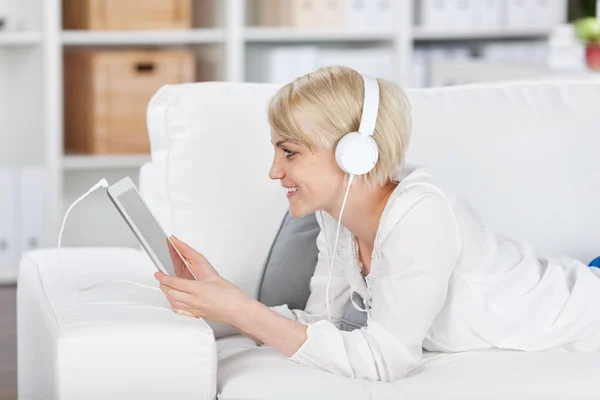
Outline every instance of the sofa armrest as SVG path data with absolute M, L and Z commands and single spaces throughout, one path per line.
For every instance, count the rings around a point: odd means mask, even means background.
M 211 328 L 205 321 L 175 314 L 161 291 L 126 284 L 101 286 L 80 294 L 68 285 L 59 269 L 55 250 L 42 250 L 26 254 L 20 264 L 17 293 L 18 343 L 18 387 L 20 399 L 85 399 L 128 398 L 159 399 L 167 398 L 188 399 L 213 399 L 216 395 L 217 360 L 215 339 Z M 62 258 L 65 271 L 73 285 L 82 287 L 109 280 L 130 280 L 159 287 L 152 275 L 155 269 L 145 254 L 135 249 L 114 248 L 63 249 Z

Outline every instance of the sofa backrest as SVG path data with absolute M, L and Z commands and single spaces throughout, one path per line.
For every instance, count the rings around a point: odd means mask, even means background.
M 572 256 L 588 262 L 600 254 L 600 82 L 554 82 L 482 84 L 469 86 L 414 90 L 410 91 L 410 100 L 414 109 L 413 135 L 407 159 L 409 163 L 426 164 L 447 188 L 468 199 L 486 224 L 495 232 L 532 244 L 542 256 Z
M 586 261 L 600 254 L 600 94 L 600 83 L 566 82 L 537 82 L 476 85 L 458 87 L 408 90 L 413 116 L 413 134 L 407 157 L 408 163 L 425 164 L 439 178 L 445 188 L 467 198 L 491 230 L 534 244 L 541 254 L 574 256 Z M 279 86 L 266 84 L 213 82 L 165 86 L 155 94 L 148 107 L 148 124 L 152 148 L 152 164 L 143 168 L 141 176 L 142 192 L 165 227 L 202 252 L 224 276 L 251 294 L 255 293 L 265 257 L 287 208 L 287 200 L 279 182 L 269 180 L 268 173 L 273 155 L 266 115 L 268 101 Z

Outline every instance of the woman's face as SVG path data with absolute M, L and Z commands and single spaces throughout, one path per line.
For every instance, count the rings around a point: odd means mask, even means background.
M 290 214 L 296 218 L 300 218 L 320 210 L 328 210 L 338 199 L 339 189 L 343 184 L 345 174 L 337 165 L 333 152 L 320 148 L 311 150 L 305 145 L 295 141 L 285 139 L 272 131 L 271 136 L 271 141 L 275 149 L 273 163 L 269 173 L 270 179 L 279 180 L 284 188 L 282 195 L 286 195 L 288 199 Z

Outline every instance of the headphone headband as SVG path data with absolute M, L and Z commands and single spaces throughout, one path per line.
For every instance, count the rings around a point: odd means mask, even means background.
M 351 175 L 362 175 L 367 173 L 373 169 L 378 159 L 378 148 L 376 143 L 372 136 L 375 128 L 379 105 L 379 88 L 378 81 L 373 77 L 361 74 L 364 82 L 364 99 L 360 125 L 358 131 L 348 133 L 342 137 L 336 146 L 335 155 L 338 164 L 342 170 Z
M 367 75 L 361 74 L 364 82 L 364 101 L 360 125 L 358 131 L 363 135 L 372 136 L 375 128 L 379 104 L 379 86 L 376 78 Z

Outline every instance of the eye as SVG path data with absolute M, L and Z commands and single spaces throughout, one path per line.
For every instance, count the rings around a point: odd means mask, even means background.
M 286 158 L 288 158 L 296 154 L 296 153 L 287 149 L 283 147 L 282 146 L 282 150 L 286 153 Z

